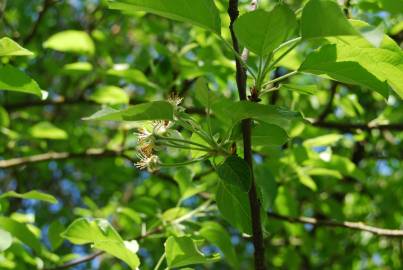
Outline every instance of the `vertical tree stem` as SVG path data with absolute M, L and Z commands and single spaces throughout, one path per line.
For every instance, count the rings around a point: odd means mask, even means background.
M 244 151 L 244 158 L 250 167 L 252 172 L 252 184 L 249 193 L 249 202 L 251 210 L 252 224 L 252 229 L 253 235 L 252 235 L 254 247 L 254 256 L 255 270 L 265 270 L 265 253 L 261 223 L 260 206 L 260 202 L 257 195 L 255 181 L 253 173 L 252 147 L 251 142 L 251 126 L 252 122 L 250 118 L 242 121 L 242 127 Z M 240 100 L 247 100 L 246 89 L 246 70 L 242 65 L 238 58 L 235 58 L 236 64 L 236 78 L 238 91 Z M 229 0 L 228 13 L 231 21 L 229 26 L 231 34 L 234 50 L 239 53 L 239 45 L 233 29 L 233 24 L 239 15 L 238 6 L 238 0 Z

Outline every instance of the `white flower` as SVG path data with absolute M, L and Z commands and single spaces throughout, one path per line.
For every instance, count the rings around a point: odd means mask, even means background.
M 135 164 L 136 167 L 140 169 L 148 169 L 148 171 L 152 172 L 158 170 L 159 168 L 160 160 L 158 156 L 154 155 L 147 156 L 147 155 L 141 152 L 137 155 L 140 159 L 140 161 Z

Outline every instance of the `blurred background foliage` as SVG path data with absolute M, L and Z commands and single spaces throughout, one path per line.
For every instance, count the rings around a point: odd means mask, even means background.
M 213 91 L 235 100 L 237 96 L 234 74 L 233 55 L 216 37 L 204 30 L 149 14 L 135 13 L 128 16 L 107 8 L 106 0 L 1 0 L 0 5 L 0 37 L 9 37 L 33 52 L 36 56 L 1 59 L 2 63 L 17 66 L 32 77 L 50 94 L 46 100 L 20 93 L 0 91 L 0 159 L 4 160 L 47 153 L 66 153 L 61 159 L 48 158 L 43 162 L 22 163 L 18 166 L 0 168 L 0 191 L 15 190 L 20 193 L 35 189 L 54 195 L 59 202 L 52 205 L 37 201 L 16 199 L 1 199 L 1 214 L 28 224 L 48 251 L 40 255 L 30 251 L 20 241 L 14 241 L 11 248 L 0 254 L 0 269 L 40 269 L 53 267 L 76 257 L 92 253 L 90 246 L 75 246 L 58 238 L 58 233 L 79 217 L 107 218 L 125 239 L 138 238 L 144 230 L 165 224 L 164 230 L 153 236 L 139 241 L 141 269 L 153 269 L 164 250 L 163 243 L 172 230 L 187 230 L 197 236 L 201 223 L 189 222 L 181 227 L 170 223 L 173 214 L 167 210 L 180 206 L 187 212 L 201 205 L 205 197 L 214 192 L 217 179 L 207 162 L 180 169 L 168 169 L 152 174 L 134 168 L 136 136 L 130 124 L 83 122 L 82 118 L 92 114 L 106 104 L 124 106 L 145 101 L 166 99 L 173 91 L 184 97 L 183 105 L 197 119 L 202 120 L 204 108 L 195 97 L 195 79 L 204 76 Z M 259 147 L 255 156 L 257 180 L 263 187 L 265 211 L 291 216 L 307 216 L 322 219 L 359 221 L 385 228 L 403 228 L 403 184 L 402 139 L 403 107 L 398 97 L 392 94 L 386 102 L 382 96 L 370 90 L 335 82 L 302 73 L 288 82 L 317 86 L 314 95 L 304 95 L 289 91 L 278 91 L 264 97 L 264 103 L 284 105 L 302 113 L 306 118 L 317 119 L 316 125 L 296 123 L 288 135 L 292 138 L 286 147 Z M 385 238 L 365 232 L 289 223 L 273 218 L 265 217 L 265 238 L 271 269 L 403 269 L 403 239 Z M 397 0 L 351 0 L 346 8 L 352 18 L 364 20 L 373 25 L 380 25 L 401 46 L 403 37 L 402 2 Z M 214 207 L 197 221 L 216 221 L 228 230 L 239 261 L 238 269 L 251 269 L 253 245 L 220 217 Z M 106 255 L 70 269 L 129 269 L 124 263 Z M 280 76 L 301 63 L 301 56 L 313 49 L 307 45 L 289 56 L 272 76 Z M 221 12 L 223 36 L 229 39 L 226 0 L 217 0 L 216 4 Z M 233 269 L 226 259 L 215 263 L 199 266 L 194 269 Z M 160 154 L 164 160 L 173 161 L 187 154 L 181 151 Z M 285 0 L 295 11 L 305 1 Z M 206 244 L 202 251 L 211 254 L 218 251 L 216 247 Z M 262 8 L 271 8 L 277 1 L 263 1 Z M 241 11 L 247 11 L 248 1 L 241 1 Z

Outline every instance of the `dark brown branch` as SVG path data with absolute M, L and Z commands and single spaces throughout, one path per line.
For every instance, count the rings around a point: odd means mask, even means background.
M 124 157 L 122 154 L 124 150 L 118 151 L 118 150 L 94 149 L 87 149 L 86 151 L 74 153 L 66 152 L 52 152 L 35 155 L 10 159 L 6 160 L 0 160 L 0 168 L 5 169 L 36 163 L 54 160 L 61 160 L 77 158 L 96 157 L 116 157 L 120 156 Z
M 248 164 L 251 169 L 252 175 L 252 183 L 248 194 L 249 196 L 249 202 L 251 210 L 252 237 L 254 248 L 254 260 L 255 270 L 266 270 L 265 261 L 265 253 L 262 229 L 261 225 L 260 206 L 260 202 L 257 195 L 256 186 L 253 174 L 252 144 L 251 141 L 251 133 L 252 119 L 244 119 L 242 123 L 243 145 L 244 149 L 244 159 Z M 236 81 L 240 100 L 247 100 L 246 85 L 247 79 L 246 70 L 237 56 L 235 56 L 236 66 Z M 229 26 L 234 50 L 238 54 L 240 53 L 239 44 L 233 28 L 235 22 L 239 15 L 238 4 L 238 0 L 229 0 L 228 12 L 230 19 L 230 26 Z M 247 53 L 243 55 L 246 57 Z
M 403 230 L 387 229 L 366 225 L 365 223 L 359 222 L 355 222 L 345 221 L 339 222 L 331 220 L 322 220 L 314 218 L 306 217 L 294 217 L 286 216 L 275 213 L 268 213 L 267 215 L 272 218 L 289 222 L 291 223 L 310 224 L 314 226 L 337 227 L 354 230 L 368 232 L 379 236 L 390 237 L 403 237 Z
M 338 84 L 334 82 L 333 81 L 330 90 L 330 95 L 327 103 L 324 109 L 317 119 L 316 122 L 323 122 L 326 118 L 332 111 L 334 96 L 335 98 L 336 91 Z
M 42 8 L 38 14 L 38 18 L 37 19 L 34 23 L 29 33 L 23 40 L 23 44 L 25 45 L 31 41 L 34 36 L 35 36 L 40 24 L 42 21 L 45 15 L 49 9 L 55 2 L 54 0 L 44 0 L 44 2 Z

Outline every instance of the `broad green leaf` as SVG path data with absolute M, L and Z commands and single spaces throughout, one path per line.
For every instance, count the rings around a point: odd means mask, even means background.
M 84 218 L 76 219 L 62 234 L 62 237 L 75 244 L 93 244 L 94 248 L 102 250 L 111 255 L 120 259 L 128 264 L 132 269 L 136 269 L 140 264 L 139 258 L 137 256 L 133 251 L 126 246 L 124 241 L 116 231 L 109 223 L 108 221 L 101 219 L 97 219 L 90 221 Z
M 43 47 L 51 49 L 62 52 L 93 55 L 95 51 L 95 46 L 93 41 L 87 32 L 75 30 L 66 30 L 53 35 L 43 43 Z
M 252 140 L 253 146 L 280 146 L 286 143 L 288 139 L 288 137 L 287 133 L 283 129 L 276 125 L 268 124 L 261 122 L 260 122 L 253 127 L 252 132 Z
M 242 232 L 249 234 L 252 232 L 251 225 L 251 216 L 248 195 L 248 193 L 243 191 L 236 186 L 232 185 L 227 185 L 223 182 L 221 180 L 218 184 L 216 195 L 216 200 L 217 206 L 222 216 L 232 225 L 237 228 Z
M 34 55 L 32 52 L 22 47 L 17 43 L 11 39 L 7 37 L 5 37 L 0 39 L 0 57 L 3 56 L 30 56 Z
M 61 237 L 61 233 L 66 230 L 64 226 L 60 221 L 56 220 L 57 221 L 52 222 L 49 227 L 48 230 L 48 239 L 50 243 L 52 250 L 56 250 L 63 242 L 65 240 Z
M 18 69 L 11 66 L 8 65 L 0 67 L 0 90 L 6 90 L 31 94 L 33 94 L 41 98 L 42 98 L 42 91 L 38 84 L 34 80 L 24 73 Z
M 16 238 L 32 249 L 37 253 L 40 254 L 42 253 L 42 247 L 41 243 L 35 235 L 28 229 L 27 225 L 10 218 L 0 216 L 0 228 L 4 230 L 9 232 L 12 236 Z
M 57 203 L 57 199 L 54 196 L 44 193 L 34 190 L 24 193 L 18 193 L 14 191 L 9 191 L 4 193 L 0 195 L 0 198 L 13 198 L 28 199 L 44 201 L 50 203 L 55 204 Z
M 383 10 L 385 10 L 395 15 L 399 15 L 403 14 L 403 0 L 377 0 Z
M 191 2 L 187 0 L 110 0 L 110 8 L 117 9 L 130 13 L 134 11 L 143 11 L 152 13 L 171 19 L 186 22 L 188 22 L 214 32 L 219 35 L 221 31 L 221 25 L 219 12 L 215 5 L 213 0 L 192 0 Z
M 255 174 L 255 179 L 257 188 L 260 193 L 262 201 L 262 206 L 264 210 L 268 210 L 273 207 L 273 204 L 277 194 L 278 186 L 274 176 L 271 170 L 265 164 L 263 165 L 257 166 L 254 172 Z
M 289 9 L 286 5 L 280 4 L 275 7 L 274 9 L 269 12 L 260 9 L 244 14 L 237 19 L 234 25 L 234 31 L 241 44 L 245 45 L 249 50 L 260 56 L 266 55 L 270 53 L 289 37 L 297 26 L 296 18 L 292 10 Z
M 304 168 L 305 173 L 311 176 L 322 176 L 333 177 L 337 179 L 342 179 L 343 176 L 342 175 L 339 171 L 330 169 L 322 168 Z
M 30 133 L 32 137 L 37 138 L 43 139 L 58 140 L 63 140 L 68 139 L 68 134 L 64 130 L 57 127 L 53 124 L 49 122 L 40 122 L 29 129 L 29 133 Z
M 335 1 L 329 0 L 310 0 L 303 9 L 301 20 L 301 34 L 304 39 L 324 37 L 335 36 L 356 35 L 360 34 L 353 27 L 345 17 L 344 13 Z
M 0 253 L 4 251 L 10 247 L 12 243 L 13 239 L 12 240 L 12 235 L 7 231 L 0 229 Z
M 265 105 L 252 102 L 248 101 L 243 101 L 235 102 L 228 100 L 223 99 L 212 104 L 212 108 L 216 116 L 223 122 L 227 124 L 235 125 L 240 121 L 244 119 L 250 118 L 262 121 L 271 124 L 277 125 L 284 128 L 288 126 L 291 120 L 301 118 L 299 113 L 290 111 L 286 108 L 272 105 Z
M 228 185 L 234 185 L 241 189 L 245 191 L 249 191 L 252 180 L 252 176 L 250 167 L 244 160 L 237 156 L 230 156 L 225 160 L 223 164 L 219 165 L 217 168 L 217 173 L 222 180 Z
M 63 70 L 63 74 L 74 75 L 82 75 L 87 74 L 93 70 L 93 66 L 91 63 L 87 62 L 74 62 L 76 63 L 72 63 L 64 65 Z
M 231 241 L 231 237 L 227 231 L 218 223 L 210 221 L 202 223 L 202 227 L 199 233 L 203 237 L 211 243 L 218 247 L 223 253 L 225 258 L 230 264 L 234 268 L 238 268 L 239 264 L 235 250 L 233 245 Z
M 309 147 L 327 146 L 332 145 L 336 143 L 343 138 L 343 135 L 339 134 L 328 134 L 326 135 L 321 136 L 314 138 L 305 140 L 303 144 L 304 146 Z
M 168 102 L 162 101 L 156 101 L 154 102 L 144 103 L 142 104 L 131 106 L 126 109 L 122 110 L 118 110 L 108 107 L 105 108 L 88 117 L 82 119 L 84 120 L 93 120 L 116 121 L 134 121 L 157 120 L 173 120 L 173 109 L 172 105 Z
M 112 105 L 121 104 L 128 104 L 129 102 L 129 97 L 128 95 L 122 88 L 114 86 L 109 85 L 107 86 L 103 86 L 99 88 L 93 93 L 90 95 L 89 99 L 98 103 L 103 104 L 108 104 Z
M 169 268 L 178 268 L 190 265 L 199 264 L 204 264 L 214 262 L 220 259 L 220 254 L 214 254 L 210 257 L 206 256 L 198 250 L 195 242 L 189 237 L 184 236 L 182 237 L 169 236 L 165 243 L 165 251 L 167 263 Z
M 280 87 L 279 91 L 286 90 L 296 92 L 305 95 L 313 95 L 317 93 L 318 91 L 318 87 L 315 85 L 307 85 L 289 84 L 281 84 Z
M 377 77 L 368 70 L 366 66 L 365 69 L 357 60 L 366 61 L 362 58 L 363 49 L 358 49 L 350 46 L 346 47 L 341 47 L 333 44 L 329 44 L 322 47 L 317 51 L 310 54 L 302 64 L 299 70 L 301 71 L 319 75 L 326 75 L 332 79 L 346 83 L 357 85 L 374 90 L 381 94 L 382 96 L 387 97 L 389 93 L 390 88 L 386 82 L 380 78 Z M 352 54 L 356 50 L 362 52 L 357 55 Z M 380 63 L 374 63 L 374 66 L 383 65 Z M 391 71 L 398 68 L 390 67 Z M 395 73 L 400 73 L 397 69 Z M 382 49 L 373 49 L 377 51 Z M 388 66 L 390 64 L 384 64 Z

